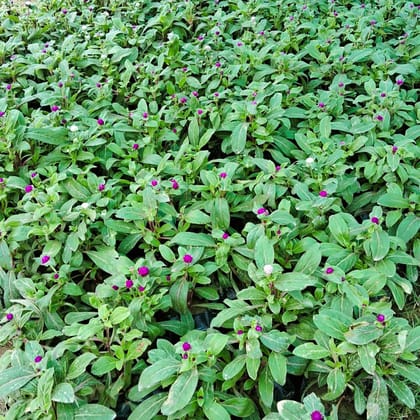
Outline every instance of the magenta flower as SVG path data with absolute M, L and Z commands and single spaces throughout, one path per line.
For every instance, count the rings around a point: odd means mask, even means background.
M 226 240 L 227 239 L 229 238 L 229 234 L 226 232 L 225 231 L 222 235 L 222 239 Z
M 219 177 L 223 179 L 227 177 L 227 173 L 225 172 L 222 172 L 222 174 L 221 172 L 219 176 L 221 176 Z
M 260 207 L 262 208 L 257 209 L 257 214 L 260 215 L 268 215 L 268 211 L 263 207 Z
M 384 323 L 385 321 L 385 316 L 382 314 L 378 314 L 376 318 L 377 321 L 381 323 Z
M 40 363 L 42 360 L 43 359 L 42 356 L 39 355 L 35 357 L 34 360 L 35 363 Z
M 221 63 L 218 61 L 216 61 L 215 65 L 218 69 L 219 68 L 221 67 Z
M 275 169 L 276 171 L 277 172 L 281 170 L 281 166 L 280 165 L 276 165 Z
M 149 273 L 149 268 L 146 266 L 142 266 L 138 268 L 138 274 L 143 277 L 147 276 Z
M 327 197 L 328 194 L 327 191 L 323 190 L 319 192 L 319 196 L 324 198 Z
M 138 288 L 139 293 L 140 292 L 143 292 L 145 289 L 145 287 L 140 285 Z
M 182 97 L 180 100 L 181 105 L 182 104 L 185 104 L 187 102 L 187 98 L 186 97 Z
M 147 119 L 148 117 L 148 113 L 146 112 L 145 111 L 142 115 L 144 119 Z
M 7 313 L 6 315 L 6 319 L 9 321 L 13 320 L 14 316 L 12 313 Z
M 127 279 L 125 283 L 125 285 L 128 289 L 132 288 L 134 284 L 133 280 L 129 279 Z
M 376 117 L 377 120 L 379 121 L 383 121 L 383 119 L 384 119 L 382 115 L 378 114 Z
M 321 412 L 320 412 L 316 410 L 311 413 L 311 420 L 323 420 L 324 418 Z
M 57 273 L 55 273 L 53 277 L 54 279 L 58 279 L 59 278 L 59 274 Z
M 202 109 L 198 109 L 197 112 L 198 115 L 202 115 L 203 114 L 203 110 Z
M 219 93 L 217 92 L 215 92 L 214 95 L 216 98 L 219 97 Z
M 379 224 L 379 220 L 378 217 L 373 216 L 370 220 L 371 220 L 371 222 L 378 225 Z
M 172 186 L 172 188 L 176 190 L 180 187 L 179 186 L 178 182 L 174 179 L 171 180 Z
M 139 148 L 139 144 L 138 143 L 134 143 L 132 147 L 134 150 L 138 150 Z
M 28 193 L 32 192 L 34 188 L 32 185 L 28 185 L 26 186 L 25 187 L 25 192 Z
M 183 67 L 182 70 L 183 72 L 187 72 L 188 70 L 188 68 L 187 67 Z
M 265 32 L 264 31 L 260 31 L 259 34 L 260 36 L 264 36 L 265 34 Z
M 237 335 L 241 335 L 245 332 L 244 331 L 240 329 L 240 330 L 237 331 Z
M 11 90 L 12 86 L 11 84 L 7 84 L 6 86 L 6 90 Z
M 3 117 L 5 115 L 5 111 L 0 111 L 0 117 Z
M 201 41 L 205 38 L 204 37 L 203 35 L 199 35 L 197 39 L 200 41 Z
M 188 264 L 192 263 L 193 259 L 192 255 L 188 254 L 185 254 L 183 258 L 184 263 Z
M 31 174 L 31 178 L 35 178 L 37 175 L 37 173 L 36 172 L 32 172 Z
M 239 47 L 243 46 L 243 43 L 239 41 L 238 43 L 237 41 L 237 46 Z
M 102 84 L 98 82 L 97 81 L 96 86 L 97 88 L 101 88 L 102 86 Z
M 51 111 L 54 112 L 55 112 L 59 111 L 60 107 L 57 105 L 52 105 L 51 107 Z
M 67 9 L 62 9 L 62 12 L 64 15 L 67 14 L 68 10 L 67 12 Z
M 154 179 L 153 179 L 150 184 L 151 184 L 152 187 L 154 187 L 158 185 L 158 181 Z
M 376 25 L 377 21 L 376 23 L 376 20 L 372 19 L 370 22 L 371 27 L 372 26 Z
M 63 82 L 59 81 L 61 82 L 58 82 L 58 87 L 61 88 L 64 86 Z
M 192 94 L 194 97 L 198 97 L 198 95 L 199 95 L 197 91 L 193 91 Z
M 0 184 L 4 183 L 4 178 L 0 178 Z
M 331 267 L 328 267 L 325 271 L 326 274 L 332 274 L 334 271 L 335 270 Z
M 105 184 L 102 183 L 98 185 L 98 191 L 102 192 L 105 188 Z
M 103 124 L 104 126 L 104 120 L 101 118 L 100 117 L 97 121 L 98 125 L 102 126 Z
M 404 82 L 404 80 L 402 79 L 398 79 L 397 78 L 396 83 L 398 86 L 402 86 Z
M 256 331 L 258 332 L 262 332 L 262 328 L 263 329 L 260 325 L 257 325 L 255 328 Z
M 112 285 L 112 289 L 116 291 L 120 288 L 116 285 Z
M 398 151 L 398 147 L 394 145 L 392 148 L 392 154 L 394 154 Z
M 187 352 L 187 351 L 191 350 L 192 347 L 190 343 L 188 342 L 184 342 L 182 345 L 183 351 Z
M 318 107 L 322 109 L 323 108 L 325 107 L 325 103 L 321 102 L 319 102 L 318 105 Z
M 383 92 L 379 95 L 383 98 L 386 97 L 386 93 L 384 92 Z
M 45 265 L 46 264 L 49 262 L 50 258 L 50 256 L 49 255 L 45 255 L 41 257 L 41 264 Z
M 185 352 L 182 356 L 182 357 L 184 360 L 188 359 L 188 354 L 186 353 Z
M 339 82 L 338 86 L 341 88 L 345 85 L 344 84 L 343 82 Z

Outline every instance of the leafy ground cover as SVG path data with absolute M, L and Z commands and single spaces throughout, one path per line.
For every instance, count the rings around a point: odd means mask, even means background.
M 3 1 L 0 10 L 0 390 L 4 419 L 244 419 L 289 420 L 418 418 L 420 411 L 418 403 L 420 330 L 416 297 L 420 256 L 419 169 L 420 109 L 418 99 L 420 64 L 419 6 L 406 1 L 262 1 L 196 1 L 50 0 L 19 5 Z

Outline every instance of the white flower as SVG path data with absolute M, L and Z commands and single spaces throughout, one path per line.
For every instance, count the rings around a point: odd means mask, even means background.
M 256 20 L 255 16 L 252 16 L 251 18 L 251 22 L 254 24 Z
M 102 54 L 101 57 L 101 59 L 106 59 L 107 57 L 107 55 L 106 54 Z
M 173 32 L 171 32 L 167 34 L 167 37 L 169 41 L 172 41 L 175 35 Z
M 69 128 L 69 129 L 71 132 L 75 132 L 78 131 L 78 127 L 75 125 L 71 125 Z
M 88 208 L 90 204 L 86 202 L 85 202 L 81 204 L 81 206 L 83 209 L 87 209 Z
M 306 160 L 306 164 L 309 165 L 313 164 L 314 163 L 314 159 L 312 157 L 308 157 Z
M 210 51 L 211 49 L 212 48 L 208 45 L 205 45 L 204 48 L 205 51 Z
M 265 264 L 263 268 L 264 274 L 268 276 L 272 274 L 273 270 L 273 266 L 270 264 Z

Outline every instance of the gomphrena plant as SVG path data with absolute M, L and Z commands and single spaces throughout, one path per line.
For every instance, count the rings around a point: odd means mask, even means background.
M 348 418 L 359 415 L 374 420 L 418 417 L 418 403 L 420 330 L 416 303 L 420 245 L 418 142 L 420 136 L 419 79 L 419 6 L 400 0 L 354 1 L 180 0 L 127 2 L 122 0 L 34 0 L 25 5 L 7 0 L 0 4 L 0 404 L 5 420 L 22 419 L 183 419 L 314 420 Z

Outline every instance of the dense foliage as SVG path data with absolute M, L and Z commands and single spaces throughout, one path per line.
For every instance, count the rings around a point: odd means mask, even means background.
M 5 419 L 211 419 L 334 419 L 362 415 L 374 420 L 419 416 L 416 398 L 420 369 L 416 366 L 420 337 L 415 301 L 420 257 L 419 168 L 420 107 L 418 97 L 420 66 L 419 8 L 407 1 L 310 1 L 228 0 L 212 1 L 40 0 L 20 7 L 3 0 L 0 12 L 0 394 Z

